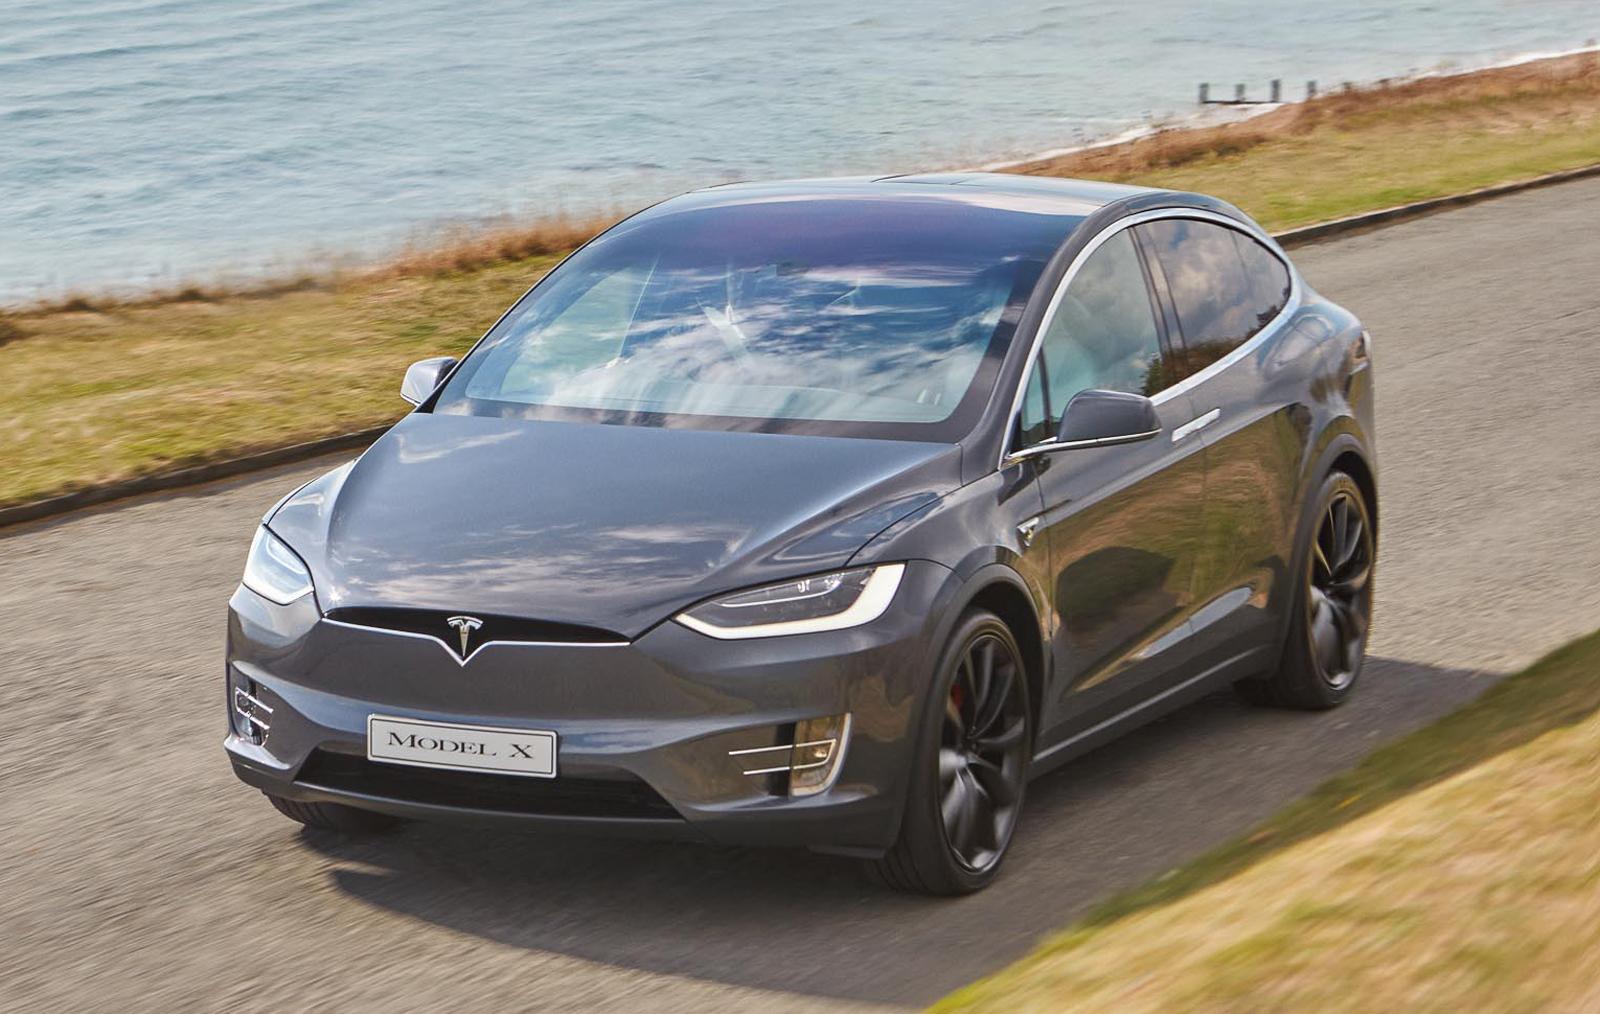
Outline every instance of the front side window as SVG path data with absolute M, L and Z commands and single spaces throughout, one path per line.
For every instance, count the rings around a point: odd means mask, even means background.
M 1149 242 L 1165 278 L 1182 330 L 1189 372 L 1196 372 L 1227 355 L 1255 334 L 1284 308 L 1289 292 L 1289 274 L 1281 261 L 1257 241 L 1229 227 L 1191 219 L 1162 219 L 1138 227 Z
M 1056 420 L 1076 393 L 1097 388 L 1152 396 L 1174 380 L 1171 365 L 1163 351 L 1148 285 L 1131 234 L 1125 229 L 1113 234 L 1081 265 L 1060 300 L 1044 334 L 1022 406 L 1021 423 L 1023 445 L 1037 441 L 1034 436 L 1053 434 Z
M 568 260 L 506 317 L 454 375 L 434 406 L 436 412 L 580 420 L 624 424 L 940 440 L 957 440 L 972 426 L 990 394 L 1017 319 L 1047 259 L 1075 220 L 948 201 L 760 201 L 657 215 L 618 228 Z

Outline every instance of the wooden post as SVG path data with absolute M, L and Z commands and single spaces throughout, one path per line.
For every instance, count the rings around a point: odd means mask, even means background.
M 1203 82 L 1199 84 L 1199 104 L 1207 104 L 1210 102 L 1209 95 L 1209 82 Z
M 1281 102 L 1281 79 L 1272 79 L 1270 85 L 1270 102 L 1277 103 Z
M 1308 80 L 1306 84 L 1306 97 L 1308 101 L 1316 98 L 1317 94 L 1317 82 L 1314 80 Z
M 1234 99 L 1235 103 L 1242 103 L 1245 99 L 1245 84 L 1236 84 L 1235 88 Z

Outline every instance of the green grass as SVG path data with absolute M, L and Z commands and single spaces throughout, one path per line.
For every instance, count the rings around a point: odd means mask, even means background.
M 406 408 L 397 395 L 405 364 L 428 355 L 460 352 L 554 260 L 546 257 L 439 276 L 401 278 L 260 298 L 178 302 L 97 312 L 53 313 L 16 319 L 28 335 L 0 347 L 0 439 L 8 449 L 0 479 L 0 502 L 21 502 L 91 484 L 365 428 L 394 419 Z
M 460 352 L 555 260 L 548 252 L 582 234 L 582 223 L 550 223 L 522 232 L 483 237 L 438 254 L 411 257 L 396 270 L 317 286 L 284 286 L 269 294 L 207 297 L 200 289 L 141 304 L 77 299 L 53 310 L 0 315 L 0 443 L 5 447 L 0 506 L 30 501 L 88 486 L 378 425 L 399 416 L 398 383 L 407 362 L 429 355 Z M 1204 191 L 1227 197 L 1274 230 L 1600 161 L 1600 76 L 1590 64 L 1566 62 L 1561 75 L 1500 72 L 1417 89 L 1339 97 L 1221 130 L 1168 132 L 1149 141 L 1018 170 L 1090 176 Z
M 1276 140 L 1235 158 L 1209 158 L 1192 165 L 1139 175 L 1138 183 L 1216 194 L 1244 208 L 1270 229 L 1279 230 L 1341 218 L 1371 210 L 1470 191 L 1487 186 L 1600 162 L 1600 129 L 1593 121 L 1569 126 L 1561 121 L 1505 131 L 1485 126 L 1457 127 L 1445 118 L 1425 123 L 1398 116 L 1373 123 Z
M 1269 1009 L 1600 1010 L 1600 701 L 1600 633 L 1566 646 L 1441 721 L 1385 747 L 1248 834 L 1137 890 L 1113 899 L 1015 965 L 944 1000 L 938 1010 L 1265 1010 Z

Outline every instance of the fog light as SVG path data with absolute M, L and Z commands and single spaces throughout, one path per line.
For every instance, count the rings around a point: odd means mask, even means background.
M 270 722 L 273 709 L 261 700 L 259 686 L 247 678 L 234 674 L 231 680 L 230 697 L 233 727 L 239 737 L 253 744 L 263 744 L 270 729 Z
M 844 714 L 797 722 L 792 743 L 729 751 L 729 756 L 738 761 L 745 776 L 788 775 L 787 792 L 792 796 L 806 796 L 823 791 L 833 784 L 846 748 L 850 729 L 850 715 Z
M 790 796 L 803 796 L 818 793 L 831 786 L 840 766 L 849 734 L 850 716 L 846 714 L 824 718 L 807 720 L 797 723 L 794 746 L 791 753 L 789 790 Z

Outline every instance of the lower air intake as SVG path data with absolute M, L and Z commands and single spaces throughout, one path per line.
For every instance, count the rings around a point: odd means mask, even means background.
M 522 815 L 572 817 L 677 820 L 682 818 L 670 804 L 646 783 L 631 776 L 615 779 L 570 778 L 540 779 L 500 774 L 439 770 L 374 762 L 360 756 L 317 750 L 308 758 L 296 781 L 306 786 L 418 804 L 465 808 Z

